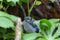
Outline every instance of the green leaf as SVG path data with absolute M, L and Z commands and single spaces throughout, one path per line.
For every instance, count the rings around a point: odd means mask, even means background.
M 7 1 L 11 6 L 15 6 L 18 1 L 19 3 L 19 0 L 7 0 Z
M 12 2 L 15 3 L 20 1 L 18 0 L 7 0 L 7 2 Z
M 60 22 L 59 21 L 59 19 L 49 19 L 50 22 L 55 24 L 56 23 Z
M 51 24 L 48 20 L 44 19 L 41 19 L 40 24 L 41 29 L 46 28 L 46 29 L 50 29 L 52 25 Z
M 38 33 L 29 33 L 31 34 L 27 34 L 23 35 L 23 40 L 35 40 L 36 38 L 40 36 L 40 34 Z
M 17 19 L 18 17 L 12 15 L 11 14 L 9 18 L 14 22 L 17 22 Z
M 41 1 L 37 1 L 36 0 L 35 5 L 40 5 L 41 3 Z
M 44 38 L 39 38 L 36 40 L 47 40 Z
M 55 38 L 60 36 L 60 22 L 58 25 L 58 29 L 56 31 L 53 36 Z
M 53 39 L 56 40 L 60 40 L 60 38 L 56 38 L 58 39 Z
M 23 40 L 60 40 L 60 24 L 59 21 L 60 19 L 49 19 L 48 21 L 47 19 L 41 19 L 40 21 L 39 20 L 34 23 L 38 24 L 38 25 L 40 24 L 40 27 L 47 28 L 48 30 L 46 31 L 45 29 L 44 31 L 41 30 L 41 34 L 38 34 L 38 35 L 41 35 L 41 36 L 37 36 L 37 34 L 33 33 L 32 34 L 25 34 L 25 35 L 23 35 Z M 38 23 L 39 23 L 39 24 Z M 42 25 L 42 26 L 41 26 Z M 45 26 L 46 26 L 46 27 Z M 57 29 L 56 29 L 57 28 Z M 36 36 L 37 36 L 37 37 Z M 35 37 L 35 38 L 34 38 Z
M 50 20 L 45 19 L 41 19 L 39 25 L 40 23 L 40 28 L 42 29 L 43 28 L 47 28 L 49 30 L 45 31 L 47 30 L 41 30 L 41 33 L 42 37 L 41 35 L 37 40 L 60 40 L 60 36 L 59 38 L 60 34 L 60 26 L 59 19 L 48 19 Z M 39 22 L 39 21 L 38 20 L 38 22 Z M 38 24 L 38 23 L 37 22 L 37 24 Z M 56 30 L 56 28 L 57 28 L 57 29 Z
M 56 1 L 54 0 L 49 0 L 53 3 Z
M 19 0 L 18 4 L 21 6 L 22 4 L 22 0 Z
M 6 17 L 13 21 L 14 22 L 16 22 L 18 17 L 17 17 L 13 15 L 9 15 L 8 13 L 1 11 L 0 12 L 0 17 Z
M 0 27 L 5 28 L 9 28 L 12 27 L 10 28 L 14 27 L 14 23 L 10 20 L 4 17 L 0 17 Z
M 2 0 L 0 0 L 0 1 L 4 1 Z

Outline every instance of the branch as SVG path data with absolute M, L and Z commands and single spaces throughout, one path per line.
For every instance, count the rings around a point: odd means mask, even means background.
M 22 23 L 20 18 L 18 18 L 16 28 L 16 32 L 15 30 L 16 35 L 15 40 L 21 40 L 22 28 Z

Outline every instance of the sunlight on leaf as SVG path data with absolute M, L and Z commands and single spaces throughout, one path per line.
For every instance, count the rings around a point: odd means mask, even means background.
M 0 1 L 4 1 L 2 0 L 0 0 Z
M 20 1 L 18 0 L 8 0 L 6 1 L 10 4 L 8 5 L 15 6 L 16 6 L 16 3 Z
M 15 3 L 20 1 L 18 0 L 7 0 L 7 2 L 14 2 Z
M 40 5 L 42 3 L 40 1 L 36 1 L 35 4 L 36 5 Z

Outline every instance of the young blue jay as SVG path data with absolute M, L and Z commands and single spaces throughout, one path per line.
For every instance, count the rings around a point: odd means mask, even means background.
M 33 18 L 29 17 L 25 17 L 25 20 L 23 22 L 24 30 L 29 33 L 32 33 L 37 32 L 38 33 L 39 32 L 39 28 L 37 27 L 38 26 L 33 23 L 35 20 Z

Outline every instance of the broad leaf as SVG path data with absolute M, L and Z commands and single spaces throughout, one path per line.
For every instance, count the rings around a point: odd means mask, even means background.
M 7 0 L 7 3 L 12 6 L 16 6 L 16 3 L 20 1 L 18 0 Z
M 16 2 L 19 2 L 19 0 L 7 0 L 7 2 L 12 2 L 16 4 Z
M 10 28 L 14 27 L 14 23 L 10 20 L 4 17 L 0 17 L 0 27 L 5 28 Z
M 31 34 L 27 34 L 23 35 L 23 40 L 35 40 L 36 38 L 40 36 L 40 34 L 38 33 L 29 33 Z
M 60 19 L 49 19 L 48 21 L 47 19 L 42 19 L 40 21 L 39 24 L 37 23 L 39 25 L 40 24 L 40 27 L 42 29 L 41 31 L 41 35 L 43 35 L 43 36 L 41 36 L 37 40 L 60 40 L 60 23 L 59 22 Z M 45 30 L 47 28 L 49 29 L 47 31 Z M 42 27 L 45 28 L 45 29 L 42 29 Z M 38 21 L 37 21 L 38 22 Z M 45 23 L 45 24 L 44 23 Z M 46 25 L 47 24 L 47 25 Z M 46 27 L 45 26 L 46 26 Z M 42 31 L 43 30 L 43 31 Z
M 43 18 L 40 22 L 40 26 L 43 30 L 43 28 L 50 29 L 52 25 L 51 24 L 48 20 L 44 19 Z
M 0 0 L 0 1 L 4 1 L 2 0 Z
M 1 11 L 0 12 L 0 17 L 7 17 L 8 18 L 14 22 L 16 22 L 17 21 L 17 17 L 12 15 L 9 15 L 8 13 Z

